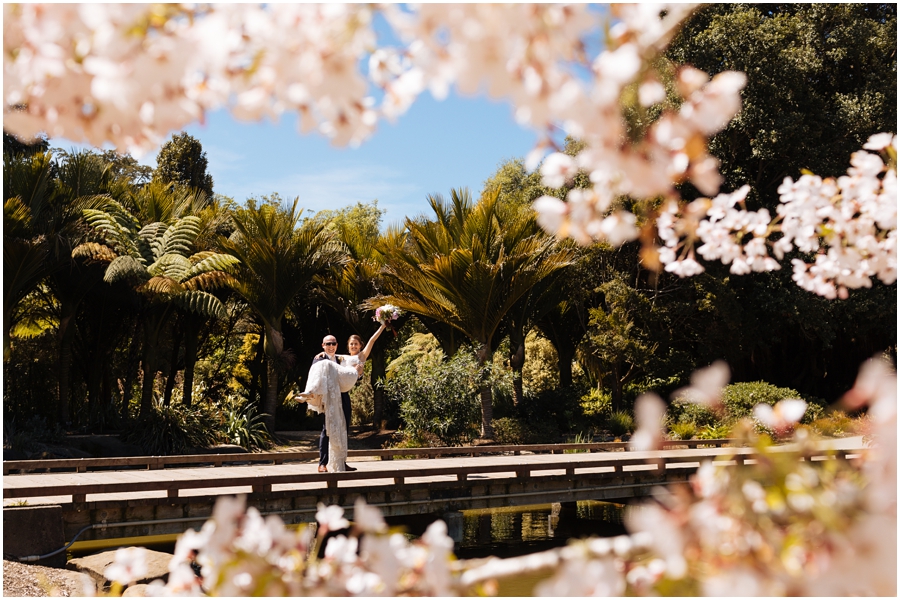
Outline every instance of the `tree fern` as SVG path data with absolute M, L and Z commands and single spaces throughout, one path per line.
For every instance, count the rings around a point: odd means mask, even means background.
M 138 237 L 145 241 L 149 246 L 152 252 L 154 258 L 158 258 L 164 254 L 163 247 L 164 249 L 163 236 L 169 227 L 163 222 L 154 222 L 142 228 L 138 233 Z
M 148 272 L 154 276 L 164 276 L 179 282 L 184 280 L 192 266 L 190 260 L 186 257 L 180 254 L 172 253 L 167 253 L 160 256 L 158 260 L 148 267 Z
M 108 283 L 112 283 L 126 279 L 138 279 L 147 280 L 151 277 L 146 268 L 136 259 L 132 256 L 126 254 L 115 258 L 107 268 L 104 279 Z
M 227 273 L 220 271 L 212 271 L 210 272 L 202 273 L 183 281 L 183 287 L 187 290 L 201 290 L 208 291 L 224 287 L 236 288 L 239 284 L 235 278 Z
M 201 220 L 195 216 L 187 216 L 178 220 L 165 231 L 161 241 L 163 254 L 178 253 L 187 256 L 191 252 L 193 244 L 200 232 Z
M 174 297 L 172 301 L 177 305 L 184 309 L 195 313 L 217 318 L 224 318 L 226 315 L 224 306 L 220 300 L 208 292 L 200 291 L 187 291 Z
M 207 255 L 201 260 L 195 262 L 193 256 L 190 258 L 193 265 L 187 272 L 185 276 L 187 278 L 203 273 L 214 271 L 223 271 L 227 272 L 235 266 L 239 264 L 240 260 L 232 255 L 216 253 L 202 253 Z
M 92 261 L 103 262 L 112 262 L 116 257 L 115 252 L 107 246 L 94 242 L 86 242 L 73 249 L 72 254 L 72 258 L 85 258 Z
M 136 291 L 146 294 L 152 297 L 157 296 L 172 296 L 185 293 L 185 289 L 177 280 L 162 276 L 154 276 L 145 283 L 137 288 Z

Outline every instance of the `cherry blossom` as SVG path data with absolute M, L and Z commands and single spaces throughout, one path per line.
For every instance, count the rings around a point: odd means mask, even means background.
M 703 405 L 716 410 L 721 407 L 721 392 L 730 379 L 730 369 L 725 361 L 717 361 L 708 367 L 698 370 L 691 375 L 691 385 L 676 391 L 674 396 L 691 402 Z
M 784 399 L 776 403 L 774 407 L 767 404 L 757 404 L 753 410 L 753 414 L 756 419 L 765 426 L 773 430 L 776 434 L 781 435 L 789 431 L 798 423 L 805 413 L 807 408 L 807 403 L 801 399 Z
M 146 576 L 147 572 L 147 552 L 145 548 L 140 547 L 117 548 L 113 562 L 104 570 L 104 577 L 111 581 L 125 585 L 133 583 Z
M 664 432 L 663 421 L 666 411 L 666 405 L 656 394 L 646 393 L 638 397 L 635 403 L 635 415 L 638 427 L 629 441 L 629 447 L 634 450 L 655 450 L 661 447 Z

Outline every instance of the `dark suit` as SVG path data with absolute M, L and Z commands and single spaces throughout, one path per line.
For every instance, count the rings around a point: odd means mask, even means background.
M 329 440 L 324 422 L 323 427 L 320 434 L 319 445 L 320 458 L 319 465 L 327 465 L 329 458 Z M 352 408 L 349 392 L 341 392 L 341 397 L 342 409 L 345 421 L 349 440 L 349 434 Z M 328 360 L 327 356 L 322 358 L 316 357 L 313 362 L 314 364 L 322 360 Z M 341 360 L 339 356 L 335 354 L 335 361 L 341 364 Z

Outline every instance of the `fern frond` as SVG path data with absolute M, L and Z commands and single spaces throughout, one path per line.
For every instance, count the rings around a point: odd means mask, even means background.
M 162 238 L 167 230 L 167 224 L 160 222 L 156 222 L 145 226 L 138 233 L 138 237 L 146 243 L 152 252 L 154 259 L 157 259 L 164 254 Z
M 225 308 L 220 300 L 208 292 L 200 291 L 187 291 L 173 298 L 174 303 L 184 309 L 194 313 L 217 318 L 224 318 L 226 313 Z
M 130 255 L 117 256 L 108 266 L 103 280 L 110 284 L 124 279 L 140 279 L 145 280 L 151 278 L 147 270 L 137 259 Z
M 117 256 L 114 251 L 105 245 L 93 242 L 86 242 L 76 247 L 72 253 L 72 258 L 85 258 L 91 261 L 104 262 L 112 262 Z
M 151 296 L 158 295 L 171 295 L 184 293 L 185 289 L 178 282 L 170 278 L 163 276 L 155 276 L 142 285 L 137 288 L 138 292 Z
M 187 256 L 190 252 L 194 242 L 200 232 L 201 220 L 195 216 L 187 216 L 178 220 L 167 229 L 164 234 L 161 241 L 162 247 L 162 254 L 178 253 Z
M 202 290 L 207 291 L 224 287 L 236 288 L 239 284 L 237 279 L 227 273 L 220 271 L 211 271 L 194 276 L 183 283 L 184 288 L 188 290 Z
M 192 264 L 196 264 L 201 261 L 217 253 L 213 251 L 202 251 L 194 254 L 188 257 Z
M 148 268 L 148 272 L 154 276 L 165 276 L 179 282 L 183 280 L 190 269 L 192 268 L 190 260 L 181 254 L 171 253 L 167 253 L 161 257 Z
M 212 254 L 195 263 L 186 274 L 186 277 L 191 277 L 201 273 L 213 271 L 230 271 L 232 267 L 240 263 L 239 259 L 231 255 L 218 253 L 212 253 Z

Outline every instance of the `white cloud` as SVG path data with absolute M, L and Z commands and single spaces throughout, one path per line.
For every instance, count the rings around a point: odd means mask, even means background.
M 379 208 L 386 209 L 385 224 L 401 220 L 405 215 L 414 216 L 426 207 L 424 200 L 426 192 L 401 171 L 381 165 L 369 164 L 352 164 L 332 167 L 317 171 L 307 170 L 272 178 L 268 177 L 252 178 L 244 170 L 242 181 L 233 185 L 216 176 L 218 169 L 209 168 L 216 180 L 216 191 L 232 197 L 238 202 L 242 202 L 252 195 L 260 196 L 275 192 L 288 201 L 299 196 L 299 206 L 314 212 L 326 209 L 338 209 L 361 202 L 366 203 L 377 198 Z M 212 153 L 209 161 L 212 168 Z

